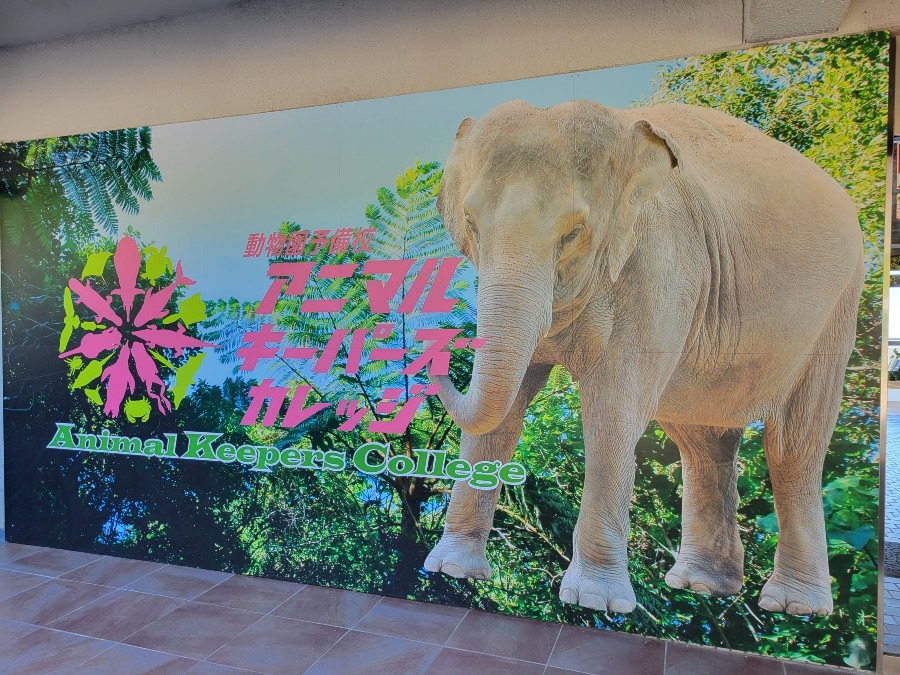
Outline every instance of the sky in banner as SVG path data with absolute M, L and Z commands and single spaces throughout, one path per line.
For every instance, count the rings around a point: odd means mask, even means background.
M 120 222 L 139 231 L 145 241 L 168 247 L 168 256 L 182 261 L 187 275 L 198 282 L 190 291 L 199 291 L 205 300 L 232 296 L 249 301 L 260 300 L 271 282 L 266 278 L 267 259 L 242 256 L 250 233 L 274 233 L 283 221 L 294 221 L 309 230 L 365 227 L 365 209 L 381 186 L 393 188 L 396 176 L 416 162 L 446 161 L 459 123 L 466 117 L 480 117 L 502 102 L 520 98 L 541 108 L 583 97 L 614 107 L 626 107 L 652 93 L 654 77 L 662 64 L 654 63 L 542 78 L 271 113 L 160 126 L 153 128 L 153 155 L 162 172 L 163 182 L 153 186 L 154 197 L 137 216 L 123 216 Z M 198 376 L 219 381 L 229 370 L 208 359 Z

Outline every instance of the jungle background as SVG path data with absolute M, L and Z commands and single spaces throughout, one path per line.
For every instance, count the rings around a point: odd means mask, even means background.
M 239 425 L 253 382 L 236 374 L 219 383 L 198 382 L 174 416 L 153 416 L 145 425 L 106 418 L 95 404 L 68 391 L 73 378 L 57 347 L 63 323 L 62 292 L 69 278 L 80 276 L 89 253 L 114 250 L 117 236 L 163 176 L 153 160 L 151 129 L 143 128 L 0 145 L 0 231 L 3 255 L 2 286 L 7 536 L 8 540 L 295 580 L 838 665 L 873 669 L 876 646 L 879 389 L 888 64 L 888 35 L 879 33 L 684 59 L 661 68 L 651 102 L 680 101 L 718 108 L 744 119 L 804 153 L 844 185 L 856 201 L 866 242 L 868 278 L 859 311 L 858 340 L 847 371 L 844 400 L 822 479 L 835 610 L 829 617 L 803 618 L 765 612 L 755 602 L 771 570 L 778 531 L 761 443 L 762 424 L 748 427 L 740 450 L 740 527 L 746 551 L 744 590 L 732 598 L 711 598 L 668 588 L 662 578 L 674 561 L 680 534 L 681 478 L 678 450 L 653 423 L 638 444 L 629 567 L 639 604 L 632 615 L 598 613 L 558 602 L 559 583 L 572 554 L 572 535 L 581 495 L 584 450 L 577 385 L 559 368 L 528 411 L 516 458 L 529 469 L 525 485 L 503 488 L 487 553 L 496 574 L 488 581 L 457 580 L 423 571 L 421 562 L 441 534 L 450 485 L 433 480 L 280 469 L 266 474 L 239 466 L 44 450 L 59 420 L 81 428 L 149 438 L 186 429 L 223 431 L 223 440 L 351 451 L 365 441 L 386 439 L 363 431 L 339 432 L 334 415 L 319 415 L 295 429 Z M 435 162 L 402 167 L 395 183 L 376 192 L 364 218 L 378 231 L 372 256 L 418 259 L 456 254 L 435 210 L 442 168 Z M 404 326 L 397 347 L 428 319 L 415 315 L 370 315 L 361 277 L 311 292 L 350 298 L 341 316 L 301 314 L 296 299 L 281 299 L 272 317 L 291 345 L 321 344 L 336 327 L 366 327 L 385 320 Z M 294 363 L 279 361 L 270 375 L 282 386 L 312 385 L 309 402 L 361 395 L 368 401 L 387 384 L 407 387 L 421 379 L 401 379 L 395 367 L 369 363 L 357 376 L 342 374 L 343 351 L 332 374 L 323 378 Z M 253 304 L 223 297 L 207 302 L 208 319 L 190 332 L 220 345 L 218 357 L 232 362 L 243 332 L 257 323 Z M 429 397 L 404 436 L 390 439 L 396 449 L 458 447 L 459 435 L 436 397 Z M 446 322 L 474 336 L 475 308 L 463 300 Z M 471 358 L 456 354 L 450 373 L 458 386 L 465 386 Z M 318 263 L 360 262 L 364 255 L 317 256 Z M 153 232 L 129 232 L 148 246 Z M 455 291 L 471 296 L 461 280 Z M 285 233 L 303 224 L 283 223 Z

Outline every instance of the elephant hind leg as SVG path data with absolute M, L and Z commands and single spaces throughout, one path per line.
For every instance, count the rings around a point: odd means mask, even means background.
M 665 581 L 670 587 L 715 595 L 734 595 L 743 585 L 744 550 L 740 540 L 737 523 L 738 494 L 737 489 L 737 456 L 743 428 L 722 428 L 692 425 L 676 425 L 663 423 L 662 428 L 678 446 L 682 457 L 683 494 L 682 507 L 682 536 L 676 563 L 666 575 Z
M 825 615 L 833 612 L 833 604 L 822 495 L 822 475 L 825 455 L 839 414 L 845 368 L 853 337 L 851 328 L 856 324 L 846 321 L 847 329 L 843 340 L 838 336 L 823 336 L 809 360 L 803 376 L 786 399 L 765 421 L 764 448 L 773 490 L 779 530 L 773 573 L 762 590 L 759 603 L 763 609 L 801 615 Z
M 862 278 L 861 272 L 858 282 L 847 287 L 823 333 L 815 345 L 800 378 L 783 401 L 779 402 L 765 421 L 763 444 L 772 485 L 779 530 L 773 573 L 761 591 L 759 604 L 762 609 L 801 615 L 825 615 L 834 611 L 829 569 L 822 494 L 822 475 L 825 455 L 839 414 L 846 365 L 855 339 L 857 308 Z
M 779 533 L 775 556 L 774 571 L 762 590 L 759 604 L 762 609 L 802 615 L 828 615 L 833 609 L 822 496 L 822 474 L 825 455 L 839 412 L 844 363 L 834 363 L 836 356 L 829 354 L 819 354 L 812 359 L 803 379 L 785 403 L 766 419 L 763 443 L 773 489 Z

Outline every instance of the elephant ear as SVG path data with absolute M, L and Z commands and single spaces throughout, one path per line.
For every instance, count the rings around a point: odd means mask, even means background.
M 463 207 L 465 162 L 469 131 L 476 121 L 471 118 L 466 118 L 461 123 L 458 129 L 454 146 L 445 164 L 437 204 L 438 209 L 445 227 L 462 254 L 470 259 L 471 253 L 465 223 L 465 215 Z
M 627 177 L 619 205 L 620 220 L 617 232 L 610 244 L 608 251 L 609 272 L 612 281 L 616 281 L 627 260 L 634 250 L 637 240 L 635 225 L 643 205 L 656 194 L 673 171 L 681 165 L 681 157 L 677 146 L 668 134 L 645 120 L 636 120 L 626 133 L 626 168 Z

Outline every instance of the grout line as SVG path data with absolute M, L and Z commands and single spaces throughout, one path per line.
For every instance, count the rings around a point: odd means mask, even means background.
M 371 635 L 404 641 L 412 642 L 426 646 L 436 646 L 442 648 L 446 646 L 446 643 L 442 644 L 433 642 L 427 642 L 423 640 L 412 638 L 399 636 L 394 634 L 379 633 L 374 631 L 352 628 L 348 631 Z M 460 649 L 455 647 L 447 647 L 449 649 Z M 462 651 L 472 651 L 470 650 L 462 649 Z M 506 657 L 498 657 L 501 658 L 508 658 Z
M 465 619 L 469 614 L 471 610 L 466 608 L 464 613 L 455 627 L 451 633 L 444 642 L 444 646 L 446 646 L 455 634 Z
M 432 660 L 428 663 L 428 667 L 430 667 L 443 649 L 455 650 L 475 654 L 526 664 L 541 665 L 546 665 L 537 662 L 478 651 L 457 647 L 450 647 L 436 643 L 428 642 L 405 637 L 399 637 L 395 635 L 385 635 L 362 630 L 351 629 L 346 629 L 346 631 L 339 640 L 308 667 L 310 668 L 323 658 L 333 649 L 351 632 L 355 632 L 415 643 L 432 648 L 438 647 Z M 318 624 L 327 626 L 329 624 Z
M 297 622 L 301 623 L 305 623 L 348 631 L 353 630 L 344 626 L 319 622 L 306 619 L 299 619 L 282 615 L 272 614 L 274 618 Z M 354 631 L 357 632 L 369 632 L 367 631 Z M 386 636 L 390 638 L 395 636 Z M 396 638 L 399 639 L 407 639 L 405 638 Z M 264 616 L 269 616 L 268 614 Z
M 289 601 L 293 599 L 296 595 L 300 593 L 306 586 L 305 584 L 302 585 L 298 584 L 299 588 L 295 590 L 292 594 L 287 597 L 281 602 L 277 604 L 264 615 L 267 616 L 273 616 L 281 618 L 291 618 L 289 617 L 284 617 L 275 613 L 276 610 L 283 606 Z
M 7 648 L 11 647 L 13 645 L 19 640 L 32 633 L 28 633 L 28 634 L 21 636 L 15 638 L 6 642 L 0 642 L 0 648 L 6 653 Z
M 469 648 L 451 646 L 448 644 L 467 615 L 474 610 L 469 609 L 460 621 L 443 646 L 450 649 L 456 649 L 476 654 L 480 654 L 502 659 L 507 659 L 527 663 L 541 665 L 548 665 L 561 633 L 564 624 L 558 623 L 559 628 L 553 645 L 547 658 L 546 662 L 543 663 L 520 658 L 479 651 Z M 530 621 L 545 625 L 557 622 L 549 622 L 536 619 L 484 612 L 489 616 L 507 617 L 515 620 Z M 425 644 L 435 644 L 433 643 L 422 643 Z M 421 642 L 417 640 L 412 641 Z
M 273 608 L 266 612 L 265 616 L 279 616 L 275 612 L 276 609 L 283 606 L 287 601 L 292 599 L 301 591 L 306 588 L 306 584 L 304 584 L 280 602 L 276 604 Z M 291 617 L 286 616 L 281 618 L 288 619 Z
M 551 668 L 556 669 L 564 673 L 571 673 L 579 675 L 596 675 L 595 671 L 580 670 L 576 668 L 572 667 L 550 666 L 548 663 L 545 667 L 545 674 Z
M 61 578 L 59 577 L 55 577 L 51 575 L 38 573 L 39 572 L 29 572 L 20 570 L 16 570 L 1 566 L 0 567 L 0 571 L 5 572 L 16 574 L 21 574 L 31 576 L 43 577 L 49 579 Z M 81 583 L 87 583 L 86 581 Z
M 288 583 L 294 583 L 300 587 L 282 601 L 266 612 L 262 613 L 258 612 L 252 612 L 260 615 L 258 619 L 218 648 L 213 652 L 205 657 L 204 661 L 215 663 L 217 662 L 207 661 L 218 652 L 255 626 L 266 617 L 273 616 L 274 618 L 283 619 L 290 621 L 298 621 L 335 628 L 344 628 L 339 626 L 332 626 L 325 624 L 272 614 L 274 611 L 285 604 L 308 585 L 295 582 Z M 190 601 L 209 606 L 222 607 L 229 609 L 239 609 L 233 607 L 195 600 Z M 250 612 L 252 610 L 238 610 Z M 220 666 L 225 664 L 216 664 Z M 252 673 L 257 671 L 248 671 Z
M 23 558 L 43 551 L 48 550 L 48 547 L 37 547 L 25 544 L 18 544 L 11 542 L 7 542 L 0 539 L 0 544 L 7 544 L 11 546 L 26 546 L 36 549 L 25 553 L 22 556 L 10 559 L 11 560 L 4 561 L 0 567 L 3 567 L 8 564 L 22 559 Z
M 148 623 L 140 628 L 125 636 L 118 641 L 122 644 L 130 644 L 125 642 L 125 641 L 139 632 L 145 629 L 171 614 L 175 611 L 183 607 L 191 601 L 178 598 L 171 598 L 181 601 L 181 604 L 170 611 L 157 618 L 157 619 Z M 137 645 L 128 645 L 131 646 L 139 646 Z M 169 596 L 161 596 L 165 598 Z M 170 653 L 169 651 L 164 653 Z M 189 656 L 184 658 L 190 658 Z
M 191 598 L 191 601 L 195 600 L 198 597 L 216 588 L 227 581 L 234 577 L 236 575 L 233 573 L 226 573 L 230 575 L 219 582 L 216 583 L 197 595 L 193 598 Z M 213 604 L 211 603 L 203 603 L 206 604 Z
M 132 588 L 125 586 L 115 590 L 120 590 L 132 593 L 140 593 L 153 596 L 158 597 L 182 601 L 183 602 L 192 602 L 193 600 L 179 596 L 166 594 L 161 592 Z M 202 603 L 206 605 L 211 603 Z
M 154 595 L 164 595 L 160 593 L 151 591 L 146 591 L 130 588 L 131 585 L 137 582 L 161 571 L 172 565 L 165 563 L 161 563 L 162 566 L 136 579 L 130 581 L 121 587 L 124 590 L 143 592 Z M 165 597 L 174 597 L 172 596 L 162 596 Z
M 182 658 L 188 658 L 202 662 L 212 654 L 208 655 L 202 659 L 196 659 L 182 655 L 163 651 L 132 644 L 125 642 L 125 641 L 139 632 L 145 629 L 171 614 L 185 605 L 177 607 L 155 620 L 147 624 L 141 628 L 122 638 L 118 643 L 131 647 L 135 647 L 143 649 L 151 649 L 151 651 L 158 651 L 165 654 Z
M 239 637 L 253 626 L 259 623 L 263 618 L 262 616 L 254 622 L 217 648 L 212 652 L 204 657 L 201 661 L 212 663 L 217 663 L 213 661 L 209 661 L 213 656 Z M 216 664 L 219 665 L 228 665 L 226 664 Z
M 466 652 L 483 656 L 487 656 L 498 659 L 533 665 L 546 666 L 546 664 L 542 663 L 514 657 L 500 655 L 493 653 L 476 651 L 476 650 L 453 646 L 445 646 L 441 648 L 444 649 Z M 415 640 L 410 640 L 407 638 L 397 638 L 395 639 L 407 640 L 430 646 L 435 646 L 435 643 L 425 643 Z
M 118 591 L 124 591 L 127 593 L 142 594 L 157 597 L 162 597 L 167 599 L 180 601 L 180 604 L 162 616 L 169 616 L 167 615 L 183 606 L 189 602 L 178 598 L 171 598 L 167 596 L 160 596 L 149 593 L 145 593 L 141 591 L 123 589 L 119 588 L 120 589 L 113 589 L 111 593 L 101 596 L 94 600 L 54 620 L 55 623 L 75 612 L 79 611 L 101 600 Z M 110 638 L 105 638 L 99 637 L 85 633 L 78 633 L 77 631 L 70 629 L 53 628 L 53 630 L 57 630 L 77 635 L 81 635 L 95 639 L 102 640 L 110 640 L 114 642 L 118 642 L 124 644 L 123 640 L 133 635 L 141 629 L 125 636 L 120 640 L 114 640 Z M 163 617 L 160 617 L 152 622 L 153 623 Z M 147 647 L 139 647 L 143 649 Z M 147 624 L 144 627 L 151 625 Z M 133 646 L 137 645 L 129 645 Z M 183 657 L 187 658 L 191 657 Z
M 95 584 L 88 584 L 90 585 L 105 589 L 109 589 L 107 592 L 83 604 L 76 607 L 62 615 L 54 619 L 51 623 L 54 623 L 61 620 L 78 611 L 106 597 L 118 589 L 106 586 L 102 586 Z M 68 581 L 72 583 L 83 583 L 70 580 L 61 580 L 64 581 Z M 32 588 L 37 588 L 45 584 L 41 584 Z M 104 639 L 102 638 L 93 638 L 96 639 Z M 70 632 L 68 631 L 60 631 L 63 632 Z M 29 591 L 23 591 L 24 593 Z
M 443 647 L 439 645 L 431 645 L 437 647 L 432 656 L 424 665 L 423 673 L 427 673 L 427 672 L 437 659 L 443 650 Z
M 110 640 L 103 638 L 97 638 L 93 636 L 88 636 L 70 631 L 65 631 L 58 629 L 49 629 L 58 632 L 80 636 L 88 637 L 100 641 L 112 642 L 111 646 L 91 657 L 86 661 L 78 665 L 85 665 L 90 661 L 100 656 L 116 646 L 121 646 L 132 649 L 136 649 L 160 654 L 171 657 L 195 661 L 197 663 L 189 669 L 192 670 L 203 661 L 194 658 L 172 653 L 157 649 L 135 645 L 127 644 L 120 641 Z
M 379 598 L 375 605 L 363 615 L 350 627 L 320 622 L 309 619 L 303 619 L 274 613 L 277 609 L 281 607 L 302 590 L 302 587 L 284 601 L 264 615 L 267 616 L 271 615 L 277 618 L 334 628 L 343 629 L 350 631 L 409 641 L 425 645 L 443 647 L 459 626 L 469 611 L 468 609 L 463 609 L 463 613 L 450 635 L 444 643 L 428 642 L 413 638 L 378 632 L 378 630 L 360 629 L 356 626 L 364 619 L 388 596 L 375 596 Z M 345 591 L 347 592 L 358 593 L 357 591 Z
M 211 653 L 205 657 L 204 661 L 207 661 L 218 652 L 230 644 L 252 628 L 265 618 L 269 616 L 290 620 L 289 617 L 280 617 L 271 613 L 276 609 L 281 606 L 297 594 L 302 589 L 298 589 L 283 601 L 277 604 L 267 612 L 260 614 L 259 618 Z M 209 606 L 225 607 L 229 609 L 238 609 L 232 607 L 199 601 L 194 601 Z M 241 610 L 244 611 L 251 611 L 249 610 Z
M 165 568 L 169 564 L 163 563 L 150 563 L 153 564 L 159 564 L 159 567 L 144 574 L 129 581 L 125 584 L 118 587 L 121 589 L 125 589 L 125 587 L 129 585 L 147 577 Z
M 663 655 L 664 657 L 663 662 L 662 675 L 665 675 L 667 669 L 668 647 L 668 643 L 666 642 L 663 649 Z
M 23 590 L 8 596 L 3 597 L 0 603 L 4 603 L 20 595 L 36 589 L 54 580 L 54 577 L 45 577 L 43 581 Z M 23 622 L 16 619 L 8 619 L 6 620 L 16 621 L 30 625 L 35 625 L 27 622 Z M 34 575 L 38 577 L 43 575 Z
M 25 556 L 22 558 L 18 558 L 3 564 L 0 568 L 4 569 L 7 571 L 38 575 L 39 576 L 51 576 L 51 578 L 60 579 L 67 581 L 76 581 L 78 580 L 62 579 L 63 576 L 84 568 L 93 563 L 101 559 L 101 556 L 84 564 L 54 575 L 43 574 L 39 572 L 32 572 L 9 568 L 8 565 L 18 562 L 29 556 Z M 35 555 L 38 552 L 33 553 L 28 555 Z M 90 583 L 88 582 L 78 582 L 81 583 Z M 54 549 L 58 551 L 63 549 Z M 93 584 L 96 585 L 103 585 L 101 584 Z
M 7 653 L 10 646 L 28 636 L 40 630 L 53 630 L 56 632 L 65 632 L 54 629 L 48 628 L 32 624 L 25 623 L 25 625 L 32 627 L 34 630 L 27 633 L 14 638 L 8 642 L 3 645 L 3 654 Z M 24 623 L 23 621 L 18 623 Z
M 389 633 L 380 632 L 376 629 L 359 629 L 355 627 L 349 630 L 357 632 L 389 638 L 414 642 L 425 645 L 442 647 L 446 646 L 446 640 L 444 643 L 430 642 L 420 639 L 412 638 Z
M 350 628 L 351 631 L 370 613 L 376 609 L 384 599 L 384 596 L 378 596 L 379 598 L 375 604 L 370 609 L 357 619 L 357 620 Z M 367 631 L 358 631 L 361 632 L 369 632 Z
M 343 635 L 330 647 L 317 658 L 308 668 L 303 671 L 304 673 L 309 671 L 317 663 L 335 648 L 349 633 L 351 629 L 347 629 Z
M 248 673 L 254 675 L 267 675 L 262 671 L 249 670 L 233 666 L 227 666 L 223 664 L 220 664 L 203 660 L 197 660 L 197 663 L 189 669 L 186 673 L 190 673 L 195 672 L 197 668 L 204 664 L 211 665 L 220 666 L 227 669 L 236 671 L 234 673 Z M 188 657 L 180 657 L 184 659 Z
M 299 582 L 276 579 L 272 579 L 265 577 L 247 574 L 235 574 L 234 577 L 241 577 L 266 581 L 275 581 L 283 583 L 293 584 L 296 588 L 293 592 L 280 602 L 277 603 L 274 607 L 263 614 L 267 616 L 271 615 L 282 618 L 293 618 L 277 614 L 274 612 L 292 599 L 310 584 Z M 205 601 L 198 601 L 208 604 L 216 604 Z
M 291 618 L 289 617 L 283 617 L 279 615 L 274 614 L 275 610 L 282 606 L 297 595 L 305 586 L 305 584 L 298 588 L 281 602 L 272 607 L 268 612 L 264 613 L 263 618 L 270 616 L 273 616 L 277 618 Z
M 112 586 L 105 584 L 101 584 L 93 582 L 89 582 L 81 581 L 73 579 L 65 579 L 61 577 L 50 577 L 50 580 L 58 580 L 64 582 L 70 582 L 78 584 L 85 585 L 94 586 L 104 588 L 108 588 L 112 590 L 119 590 L 119 587 Z
M 88 554 L 91 555 L 96 555 L 96 558 L 84 564 L 69 570 L 63 574 L 69 574 L 76 571 L 80 570 L 102 559 L 104 556 L 97 554 Z M 62 575 L 58 575 L 61 577 Z
M 554 652 L 559 640 L 563 626 L 562 624 L 559 624 L 559 629 L 550 651 L 547 657 L 546 663 L 545 665 L 549 667 L 550 661 L 552 658 Z
M 105 653 L 118 644 L 116 641 L 104 639 L 63 630 L 44 626 L 37 626 L 40 630 L 41 628 L 66 635 L 71 635 L 77 637 L 84 637 L 90 640 L 108 643 L 108 646 L 92 656 L 77 664 L 77 666 L 85 665 L 88 661 Z M 10 643 L 5 649 L 13 643 Z
M 67 634 L 79 637 L 84 637 L 98 641 L 109 642 L 113 644 L 122 644 L 125 646 L 133 647 L 141 649 L 147 649 L 151 651 L 161 651 L 145 647 L 140 647 L 136 645 L 126 645 L 120 641 L 107 638 L 102 638 L 95 636 L 77 632 L 72 630 L 64 629 L 51 626 L 34 626 L 39 629 L 49 630 L 55 632 Z M 160 652 L 164 654 L 169 652 Z M 27 624 L 33 626 L 35 624 Z M 181 657 L 184 658 L 191 658 L 189 657 Z
M 168 567 L 183 567 L 163 563 L 163 567 L 157 569 L 129 582 L 120 588 L 122 590 L 138 592 L 153 595 L 181 600 L 188 602 L 193 602 L 200 596 L 227 581 L 236 575 L 232 573 L 227 573 L 229 576 L 222 580 L 205 589 L 193 597 L 187 598 L 180 596 L 170 595 L 160 591 L 147 590 L 136 588 L 131 588 L 131 585 L 142 579 L 162 571 Z M 216 572 L 216 570 L 203 570 L 200 568 L 189 568 L 192 569 L 198 569 L 201 571 L 209 571 Z M 205 602 L 202 604 L 214 604 Z

